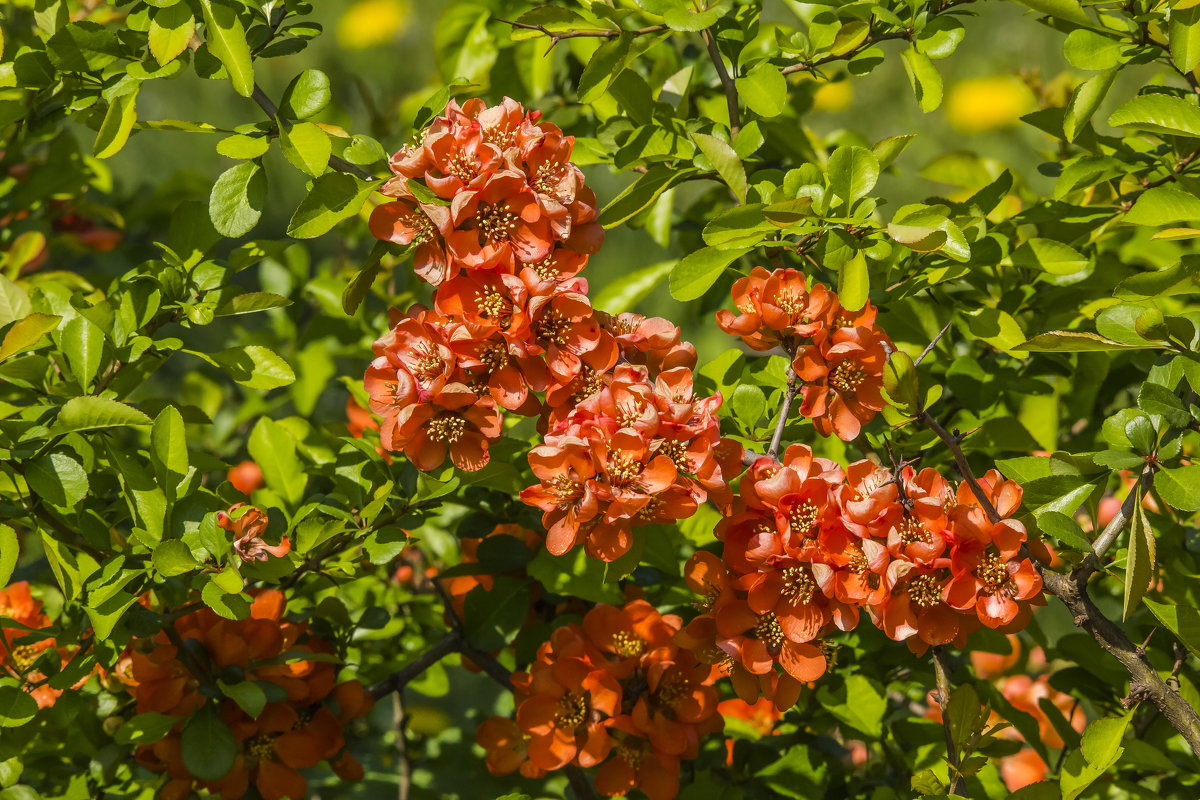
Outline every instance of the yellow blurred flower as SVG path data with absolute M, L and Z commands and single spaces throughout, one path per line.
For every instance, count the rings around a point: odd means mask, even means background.
M 957 82 L 950 89 L 946 103 L 946 115 L 952 126 L 961 133 L 978 133 L 1016 125 L 1020 117 L 1033 109 L 1034 99 L 1028 87 L 1015 76 L 1002 75 L 991 77 L 968 79 Z
M 411 9 L 410 0 L 357 0 L 348 8 L 339 21 L 337 29 L 337 40 L 342 47 L 354 50 L 361 50 L 388 43 L 398 34 L 407 29 L 411 18 Z
M 853 98 L 853 87 L 849 79 L 835 82 L 822 82 L 813 95 L 813 108 L 818 111 L 835 112 L 841 111 L 848 107 Z

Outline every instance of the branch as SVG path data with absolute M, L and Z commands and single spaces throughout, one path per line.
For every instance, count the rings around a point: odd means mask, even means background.
M 630 31 L 622 30 L 581 30 L 554 32 L 539 24 L 525 23 L 494 17 L 497 22 L 505 23 L 515 28 L 538 31 L 552 40 L 548 52 L 554 48 L 560 40 L 580 37 L 614 39 L 626 33 L 636 36 L 654 33 L 668 29 L 668 25 L 654 25 Z
M 255 84 L 251 98 L 262 110 L 270 118 L 277 121 L 279 125 L 285 129 L 291 129 L 293 121 L 280 115 L 277 106 L 265 93 L 259 85 Z M 349 162 L 337 156 L 331 155 L 328 162 L 329 166 L 335 170 L 352 174 L 364 180 L 371 181 L 377 180 L 376 176 Z
M 1152 478 L 1152 470 L 1148 465 L 1141 474 L 1139 483 L 1131 488 L 1120 509 L 1100 534 L 1093 542 L 1093 553 L 1087 555 L 1072 577 L 1083 584 L 1099 567 L 1099 560 L 1113 543 L 1132 518 L 1136 505 L 1149 489 Z
M 919 356 L 914 361 L 914 366 L 919 365 L 922 361 L 933 349 L 936 345 L 948 331 L 952 324 L 952 319 L 939 332 L 923 350 Z
M 708 55 L 713 63 L 725 93 L 730 121 L 731 138 L 737 137 L 740 127 L 740 116 L 738 96 L 736 86 L 725 66 L 723 59 L 717 47 L 715 37 L 710 28 L 700 32 L 706 44 Z
M 459 651 L 460 638 L 457 633 L 448 633 L 437 643 L 412 662 L 381 681 L 371 686 L 368 690 L 373 697 L 378 699 L 391 693 L 403 690 L 407 684 L 418 677 L 451 652 Z
M 799 389 L 799 380 L 793 368 L 789 364 L 788 371 L 788 381 L 780 411 L 780 415 L 767 452 L 768 457 L 776 459 L 778 454 L 791 405 Z
M 950 684 L 945 652 L 943 646 L 933 646 L 931 649 L 937 684 L 937 700 L 941 713 L 947 748 L 947 759 L 950 769 L 950 781 L 949 794 L 954 795 L 960 794 L 962 779 L 960 769 L 960 763 L 951 727 L 948 711 L 950 696 Z
M 875 44 L 884 41 L 909 38 L 913 33 L 909 30 L 908 30 L 874 36 L 868 36 L 863 42 L 853 49 L 840 55 L 830 55 L 812 62 L 803 62 L 786 67 L 780 71 L 784 76 L 799 72 L 815 72 L 817 67 L 837 61 L 848 61 Z
M 1183 737 L 1196 755 L 1200 757 L 1200 718 L 1195 709 L 1167 684 L 1139 653 L 1122 629 L 1100 611 L 1087 592 L 1086 581 L 1058 573 L 1036 559 L 1031 559 L 1043 582 L 1045 590 L 1059 599 L 1072 615 L 1074 623 L 1095 639 L 1099 645 L 1122 664 L 1130 676 L 1130 696 L 1134 701 L 1149 700 Z M 917 419 L 931 429 L 948 446 L 958 468 L 991 522 L 998 523 L 1001 519 L 967 464 L 958 439 L 948 433 L 922 409 Z M 1023 545 L 1022 554 L 1028 557 L 1028 550 Z

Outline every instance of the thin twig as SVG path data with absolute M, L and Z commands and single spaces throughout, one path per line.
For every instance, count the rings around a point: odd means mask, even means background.
M 640 36 L 667 30 L 668 26 L 664 24 L 650 26 L 630 31 L 622 30 L 578 30 L 558 32 L 554 32 L 539 24 L 525 23 L 494 17 L 496 21 L 521 29 L 538 31 L 551 39 L 550 51 L 555 47 L 560 40 L 574 38 L 599 38 L 614 39 L 626 33 L 636 36 Z
M 1099 557 L 1103 556 L 1132 518 L 1137 504 L 1149 489 L 1152 478 L 1152 470 L 1148 465 L 1141 474 L 1139 483 L 1131 488 L 1121 507 L 1093 543 L 1093 553 L 1086 558 L 1076 574 L 1076 579 L 1085 580 L 1099 567 Z
M 787 373 L 788 377 L 787 386 L 780 409 L 779 418 L 766 455 L 773 459 L 777 459 L 791 405 L 799 389 L 799 379 L 793 368 L 789 365 Z
M 952 320 L 947 323 L 931 341 L 914 361 L 914 365 L 919 365 L 932 350 L 947 332 L 951 326 L 953 321 Z
M 727 69 L 717 46 L 715 36 L 711 29 L 705 29 L 701 33 L 706 45 L 707 51 L 717 73 L 725 93 L 730 121 L 731 138 L 736 137 L 741 127 L 738 95 L 736 86 Z
M 961 793 L 961 782 L 960 763 L 948 713 L 951 687 L 944 649 L 942 646 L 933 646 L 931 649 L 937 684 L 937 701 L 940 708 L 947 747 L 947 760 L 950 771 L 950 794 L 956 795 Z

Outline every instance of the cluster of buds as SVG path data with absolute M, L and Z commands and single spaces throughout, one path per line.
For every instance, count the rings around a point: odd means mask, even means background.
M 711 498 L 718 507 L 727 508 L 732 499 L 726 477 L 740 469 L 741 448 L 721 440 L 717 413 L 722 397 L 696 398 L 691 368 L 680 366 L 659 372 L 652 381 L 647 367 L 621 363 L 593 395 L 565 410 L 560 419 L 553 416 L 544 444 L 530 451 L 529 462 L 540 483 L 521 492 L 522 501 L 542 509 L 549 552 L 560 556 L 582 543 L 590 556 L 609 562 L 627 553 L 632 545 L 633 525 L 672 522 L 691 516 L 700 504 Z
M 0 618 L 6 618 L 23 627 L 0 626 L 0 676 L 11 676 L 19 682 L 21 690 L 31 695 L 40 709 L 52 706 L 61 695 L 64 687 L 54 687 L 47 675 L 38 666 L 48 659 L 55 664 L 52 673 L 58 673 L 68 662 L 74 653 L 72 649 L 58 647 L 55 639 L 42 634 L 38 630 L 52 627 L 52 622 L 44 612 L 42 602 L 33 597 L 28 582 L 20 581 L 9 585 L 0 591 Z
M 700 737 L 721 730 L 723 721 L 717 710 L 719 696 L 712 684 L 717 676 L 713 668 L 673 642 L 680 629 L 680 618 L 662 615 L 643 600 L 633 600 L 620 607 L 598 604 L 584 616 L 582 623 L 559 627 L 540 649 L 529 671 L 512 675 L 517 704 L 515 719 L 492 717 L 480 724 L 476 739 L 487 751 L 486 763 L 492 774 L 503 775 L 518 770 L 529 778 L 573 764 L 587 768 L 598 766 L 595 783 L 597 790 L 608 796 L 622 796 L 637 788 L 654 800 L 671 800 L 679 791 L 680 761 L 698 756 Z
M 1027 625 L 1032 605 L 1042 603 L 1041 580 L 1031 560 L 1020 555 L 1027 536 L 1023 525 L 1010 517 L 1020 505 L 1021 488 L 992 470 L 980 480 L 981 488 L 1003 519 L 993 524 L 966 483 L 955 489 L 932 468 L 917 472 L 905 465 L 897 473 L 863 459 L 844 470 L 834 462 L 814 456 L 806 445 L 789 446 L 781 462 L 760 456 L 740 479 L 740 495 L 715 532 L 724 545 L 723 557 L 699 550 L 689 562 L 685 576 L 700 597 L 701 614 L 688 625 L 681 640 L 730 674 L 737 695 L 748 702 L 767 696 L 781 709 L 794 705 L 802 685 L 824 674 L 830 649 L 819 638 L 832 629 L 853 630 L 865 610 L 871 622 L 892 639 L 907 642 L 914 652 L 954 641 L 962 645 L 967 634 L 983 625 L 1006 633 Z
M 175 620 L 171 635 L 164 631 L 149 639 L 135 639 L 115 674 L 135 698 L 137 714 L 153 712 L 178 717 L 179 721 L 161 741 L 137 748 L 136 761 L 151 771 L 166 773 L 167 781 L 159 795 L 166 800 L 182 800 L 201 787 L 230 800 L 244 796 L 252 785 L 265 800 L 304 797 L 308 785 L 299 771 L 328 760 L 338 776 L 348 781 L 361 778 L 364 770 L 346 750 L 343 729 L 347 722 L 369 711 L 374 701 L 358 680 L 338 683 L 336 671 L 328 659 L 333 650 L 323 641 L 309 634 L 306 624 L 289 622 L 284 616 L 285 602 L 282 592 L 270 589 L 256 594 L 247 620 L 228 620 L 204 608 Z M 232 769 L 222 780 L 201 780 L 190 774 L 182 754 L 182 730 L 188 718 L 211 702 L 237 742 L 238 752 Z M 253 716 L 232 699 L 210 701 L 206 681 L 234 677 L 270 688 L 265 705 Z
M 757 266 L 749 276 L 737 280 L 731 291 L 738 314 L 725 310 L 717 311 L 717 322 L 724 332 L 740 337 L 747 346 L 758 351 L 783 350 L 792 360 L 792 369 L 803 384 L 800 414 L 813 420 L 814 427 L 823 436 L 835 435 L 847 442 L 857 437 L 861 429 L 883 407 L 882 376 L 892 346 L 887 335 L 876 323 L 877 310 L 868 301 L 861 310 L 851 311 L 843 307 L 836 293 L 818 282 L 810 287 L 805 274 L 793 269 L 778 269 L 772 272 Z

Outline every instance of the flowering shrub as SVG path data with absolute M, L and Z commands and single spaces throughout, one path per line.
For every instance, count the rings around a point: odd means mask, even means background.
M 1200 15 L 1186 4 L 884 2 L 814 5 L 733 0 L 249 2 L 245 0 L 13 0 L 0 18 L 0 800 L 107 798 L 635 798 L 695 800 L 837 797 L 1195 798 L 1200 779 L 1196 513 L 1200 512 L 1200 316 L 1197 312 Z

